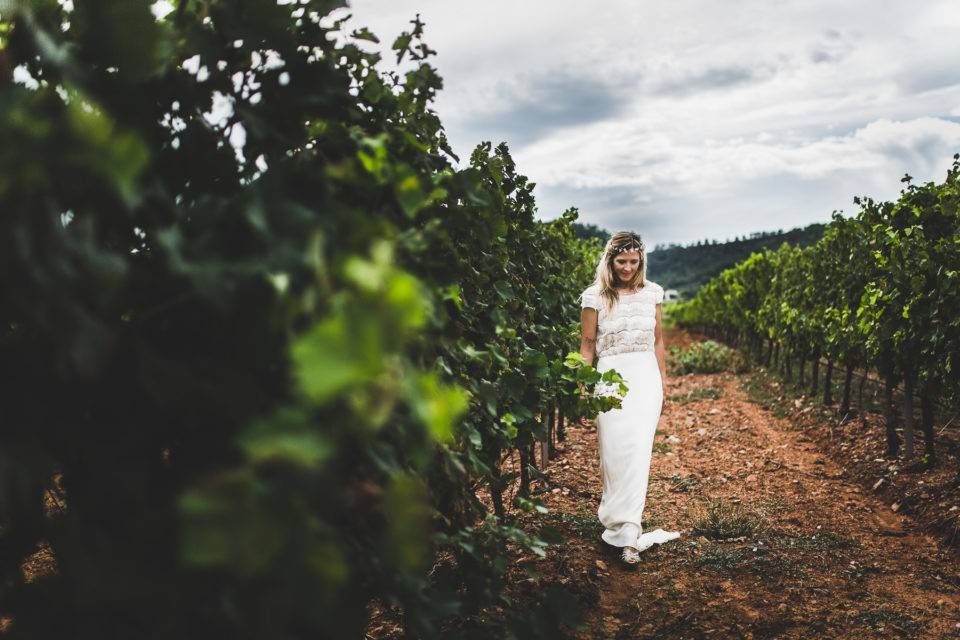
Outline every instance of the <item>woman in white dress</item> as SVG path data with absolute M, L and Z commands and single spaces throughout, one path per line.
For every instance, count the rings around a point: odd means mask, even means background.
M 581 354 L 589 365 L 597 355 L 596 369 L 601 372 L 614 369 L 621 374 L 629 390 L 623 398 L 621 408 L 600 413 L 597 419 L 599 451 L 603 490 L 597 516 L 605 528 L 601 538 L 610 545 L 623 548 L 622 559 L 629 564 L 638 563 L 640 552 L 651 546 L 679 537 L 681 532 L 658 529 L 644 533 L 641 520 L 646 498 L 654 437 L 666 395 L 665 350 L 661 330 L 662 287 L 645 278 L 646 255 L 642 240 L 634 232 L 618 232 L 608 241 L 597 267 L 595 280 L 581 295 Z M 595 394 L 614 394 L 616 386 L 599 383 Z

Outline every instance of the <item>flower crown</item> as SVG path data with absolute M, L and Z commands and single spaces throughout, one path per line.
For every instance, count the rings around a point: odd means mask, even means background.
M 642 242 L 636 239 L 631 239 L 620 247 L 616 247 L 610 246 L 610 254 L 617 254 L 631 250 L 636 250 L 642 253 L 644 246 Z

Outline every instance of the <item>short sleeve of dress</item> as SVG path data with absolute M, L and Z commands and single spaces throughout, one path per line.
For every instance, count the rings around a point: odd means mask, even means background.
M 664 296 L 664 290 L 659 284 L 655 284 L 654 290 L 656 303 L 659 304 L 663 302 Z
M 582 292 L 581 297 L 581 308 L 586 308 L 588 307 L 600 310 L 600 297 L 595 288 L 591 286 Z

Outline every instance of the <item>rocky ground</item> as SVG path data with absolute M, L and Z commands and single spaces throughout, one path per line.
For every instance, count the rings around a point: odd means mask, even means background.
M 548 467 L 547 480 L 536 482 L 534 490 L 551 512 L 542 517 L 563 534 L 564 542 L 551 548 L 545 559 L 528 559 L 540 572 L 539 582 L 556 581 L 573 590 L 588 609 L 587 627 L 576 638 L 960 638 L 960 556 L 957 543 L 959 491 L 951 482 L 958 468 L 956 440 L 938 449 L 939 465 L 931 470 L 906 472 L 893 460 L 883 459 L 882 424 L 873 413 L 840 422 L 830 409 L 790 392 L 760 369 L 746 372 L 668 376 L 668 396 L 655 442 L 643 529 L 681 530 L 681 538 L 645 550 L 638 566 L 624 565 L 617 550 L 602 542 L 596 512 L 601 492 L 595 423 L 572 424 Z M 676 331 L 667 333 L 667 345 L 688 344 L 693 337 Z M 518 571 L 517 583 L 531 580 Z

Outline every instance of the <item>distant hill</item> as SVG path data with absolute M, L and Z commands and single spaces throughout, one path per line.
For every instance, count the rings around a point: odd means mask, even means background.
M 814 223 L 804 227 L 798 227 L 785 232 L 781 229 L 775 232 L 757 232 L 745 237 L 726 242 L 703 241 L 683 246 L 675 244 L 657 245 L 647 253 L 648 260 L 647 275 L 666 289 L 677 289 L 683 299 L 693 296 L 698 288 L 725 269 L 745 259 L 752 253 L 761 251 L 766 248 L 775 249 L 785 242 L 791 245 L 801 247 L 812 245 L 822 238 L 826 224 Z
M 581 240 L 586 240 L 590 238 L 598 238 L 601 242 L 605 243 L 612 234 L 594 224 L 586 224 L 574 221 L 571 225 L 575 237 Z
M 769 232 L 756 232 L 744 237 L 737 237 L 733 241 L 721 242 L 714 240 L 704 240 L 686 245 L 674 244 L 659 244 L 648 251 L 647 276 L 666 289 L 677 289 L 683 299 L 692 297 L 700 286 L 725 269 L 747 258 L 751 253 L 761 251 L 766 248 L 775 249 L 785 242 L 795 246 L 804 247 L 815 243 L 821 238 L 827 225 L 822 223 L 814 223 L 804 227 L 798 227 L 785 232 L 781 229 Z M 583 239 L 597 237 L 604 243 L 612 234 L 592 224 L 587 225 L 573 223 L 576 236 Z

